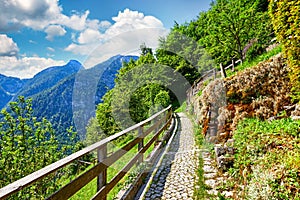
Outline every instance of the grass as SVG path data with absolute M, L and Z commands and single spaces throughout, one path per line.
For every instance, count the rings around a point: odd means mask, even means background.
M 186 102 L 183 102 L 181 106 L 175 110 L 176 113 L 183 112 L 185 112 L 187 107 Z
M 254 59 L 250 61 L 247 60 L 242 63 L 242 64 L 235 67 L 235 71 L 233 73 L 231 70 L 227 70 L 227 77 L 233 76 L 234 75 L 238 72 L 248 68 L 250 68 L 257 65 L 260 62 L 265 61 L 276 55 L 282 51 L 282 48 L 280 44 L 279 46 L 275 47 L 275 48 L 268 52 L 263 53 L 263 54 L 258 56 Z
M 117 194 L 118 196 L 119 191 L 125 188 L 133 182 L 137 176 L 140 170 L 146 166 L 143 164 L 139 165 L 134 165 L 132 168 L 109 193 L 107 199 L 110 200 L 116 199 Z M 138 151 L 137 144 L 132 149 L 125 154 L 122 158 L 115 162 L 112 166 L 108 168 L 107 173 L 107 178 L 108 182 L 121 170 Z M 73 200 L 90 199 L 96 194 L 97 186 L 97 178 L 94 178 L 93 180 L 75 194 L 69 199 Z M 133 136 L 138 134 L 136 132 L 125 137 L 121 140 L 117 140 L 112 144 L 108 145 L 108 152 L 114 152 L 119 149 L 130 141 L 134 138 Z M 62 185 L 65 185 L 78 176 L 78 174 L 67 178 L 65 176 L 61 178 Z M 149 149 L 145 152 L 144 157 L 145 159 L 149 155 L 154 148 L 154 144 L 152 144 Z M 147 144 L 150 140 L 153 137 L 154 133 L 150 133 L 144 140 L 144 144 Z M 88 166 L 84 171 L 88 170 L 94 166 L 94 164 Z M 145 129 L 151 126 L 150 125 L 149 124 Z M 83 173 L 85 172 L 81 172 L 81 174 Z M 160 134 L 163 135 L 163 133 Z M 96 154 L 93 155 L 96 156 Z
M 235 180 L 237 188 L 242 188 L 238 186 L 244 185 L 244 190 L 239 192 L 244 194 L 243 198 L 248 199 L 300 199 L 300 140 L 299 136 L 300 130 L 300 121 L 294 121 L 289 118 L 271 121 L 271 122 L 253 118 L 242 120 L 238 125 L 237 129 L 234 133 L 235 146 L 236 150 L 234 167 L 229 170 L 230 174 Z
M 195 184 L 194 197 L 195 200 L 199 200 L 206 199 L 208 196 L 207 191 L 206 193 L 207 188 L 204 182 L 204 169 L 203 171 L 204 164 L 203 159 L 201 154 L 199 154 L 199 164 L 197 172 L 198 180 Z M 204 142 L 204 137 L 203 137 L 201 128 L 197 125 L 194 125 L 194 129 L 196 144 L 201 149 Z

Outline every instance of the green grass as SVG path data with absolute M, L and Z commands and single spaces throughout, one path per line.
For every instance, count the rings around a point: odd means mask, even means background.
M 227 70 L 226 72 L 228 77 L 235 75 L 236 73 L 245 69 L 250 68 L 257 65 L 260 62 L 265 61 L 276 55 L 282 51 L 282 48 L 280 44 L 279 46 L 275 47 L 275 48 L 268 52 L 263 53 L 263 54 L 258 56 L 254 59 L 250 61 L 247 60 L 242 63 L 242 64 L 235 67 L 235 71 L 233 73 L 231 70 Z
M 132 167 L 132 168 L 121 180 L 110 192 L 107 199 L 111 200 L 115 199 L 119 191 L 123 189 L 134 181 L 138 174 L 140 170 L 146 166 L 143 164 L 140 165 L 136 165 Z M 107 173 L 107 178 L 108 182 L 120 171 L 138 151 L 137 144 L 132 149 L 125 154 L 122 158 L 115 162 L 112 166 L 108 168 Z M 69 199 L 73 200 L 89 199 L 96 194 L 97 178 L 94 178 L 93 180 L 75 194 Z M 126 144 L 134 138 L 133 136 L 138 134 L 136 132 L 134 133 L 122 138 L 122 140 L 118 140 L 108 145 L 108 152 L 114 152 Z M 65 185 L 78 176 L 78 174 L 70 177 L 66 178 L 66 176 L 61 177 L 61 185 Z M 154 148 L 154 144 L 152 144 L 149 149 L 145 152 L 144 157 L 145 159 L 149 155 Z M 144 146 L 153 137 L 154 133 L 150 133 L 144 140 Z M 89 166 L 83 171 L 86 171 L 94 166 L 93 164 Z M 145 129 L 150 127 L 150 125 L 146 125 Z M 161 133 L 162 136 L 165 133 Z M 85 172 L 81 172 L 81 174 Z M 96 154 L 93 155 L 96 156 Z
M 199 164 L 197 172 L 198 180 L 195 184 L 194 197 L 195 200 L 200 200 L 205 199 L 209 196 L 208 195 L 206 191 L 207 190 L 206 186 L 204 182 L 204 169 L 203 171 L 204 164 L 203 159 L 201 154 L 199 154 Z M 202 130 L 198 125 L 194 125 L 194 131 L 195 135 L 196 145 L 201 149 L 204 142 L 204 138 L 202 134 Z
M 176 113 L 183 112 L 185 112 L 187 107 L 186 102 L 183 102 L 181 106 L 175 110 Z
M 289 118 L 271 121 L 261 121 L 258 119 L 252 118 L 242 120 L 238 125 L 237 129 L 234 133 L 234 138 L 236 151 L 234 167 L 229 170 L 230 174 L 235 180 L 237 185 L 245 185 L 244 195 L 242 198 L 248 199 L 252 199 L 255 197 L 259 199 L 300 199 L 300 140 L 299 136 L 300 130 L 300 121 L 294 121 Z

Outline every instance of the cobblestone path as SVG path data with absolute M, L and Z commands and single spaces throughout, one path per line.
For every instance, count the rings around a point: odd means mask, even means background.
M 162 162 L 153 178 L 152 182 L 149 189 L 147 191 L 144 199 L 149 200 L 161 199 L 164 200 L 168 199 L 172 200 L 176 200 L 181 199 L 188 200 L 192 199 L 194 191 L 194 185 L 197 180 L 197 171 L 199 160 L 199 151 L 196 146 L 193 131 L 193 126 L 190 120 L 183 113 L 179 113 L 179 128 L 173 140 L 169 149 L 163 158 Z

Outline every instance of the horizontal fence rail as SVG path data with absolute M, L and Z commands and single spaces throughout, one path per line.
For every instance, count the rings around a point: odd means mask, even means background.
M 172 109 L 170 105 L 168 107 L 157 113 L 145 120 L 118 133 L 104 139 L 79 151 L 72 154 L 27 176 L 12 183 L 0 189 L 0 200 L 4 199 L 56 171 L 77 160 L 83 156 L 94 151 L 97 151 L 97 163 L 91 168 L 77 177 L 69 183 L 61 188 L 49 197 L 46 199 L 68 199 L 83 187 L 97 177 L 97 192 L 92 199 L 106 199 L 107 195 L 110 191 L 126 174 L 134 165 L 143 162 L 144 158 L 144 153 L 148 150 L 150 146 L 157 142 L 159 137 L 164 130 L 166 130 L 171 123 L 172 119 Z M 121 171 L 120 171 L 107 183 L 107 169 L 129 151 L 138 144 L 138 151 L 124 167 Z M 107 152 L 109 143 L 133 131 L 137 131 L 138 133 L 136 137 L 119 149 L 109 155 Z M 154 133 L 150 140 L 144 145 L 144 138 L 154 131 Z M 168 139 L 164 136 L 162 136 L 162 140 Z M 150 127 L 145 127 L 150 124 Z
M 242 63 L 242 60 L 240 59 L 236 61 L 232 60 L 232 63 L 224 68 L 222 64 L 220 64 L 220 71 L 216 71 L 218 70 L 215 68 L 204 72 L 202 76 L 194 82 L 190 89 L 187 90 L 187 103 L 189 106 L 192 96 L 193 96 L 198 93 L 203 82 L 211 77 L 212 77 L 215 79 L 217 75 L 217 73 L 221 73 L 222 77 L 225 78 L 226 78 L 226 70 L 231 68 L 232 72 L 233 71 L 235 70 L 235 66 L 239 63 Z

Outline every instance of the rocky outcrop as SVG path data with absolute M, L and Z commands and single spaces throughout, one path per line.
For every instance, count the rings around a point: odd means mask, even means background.
M 214 157 L 209 160 L 206 155 L 203 155 L 204 161 L 207 164 L 215 162 L 215 170 L 204 164 L 205 177 L 208 178 L 206 182 L 212 189 L 208 191 L 213 194 L 218 192 L 216 189 L 220 183 L 217 182 L 218 178 L 225 180 L 224 172 L 234 164 L 234 153 L 235 151 L 232 138 L 233 133 L 239 121 L 246 117 L 256 117 L 265 120 L 272 120 L 284 117 L 290 117 L 295 120 L 300 120 L 300 105 L 293 105 L 290 96 L 290 92 L 291 88 L 288 74 L 289 70 L 284 59 L 280 53 L 267 61 L 259 63 L 257 66 L 238 72 L 237 75 L 224 79 L 216 79 L 212 81 L 196 96 L 191 99 L 191 107 L 197 122 L 201 126 L 207 142 L 214 144 Z M 226 193 L 231 193 L 229 189 Z

